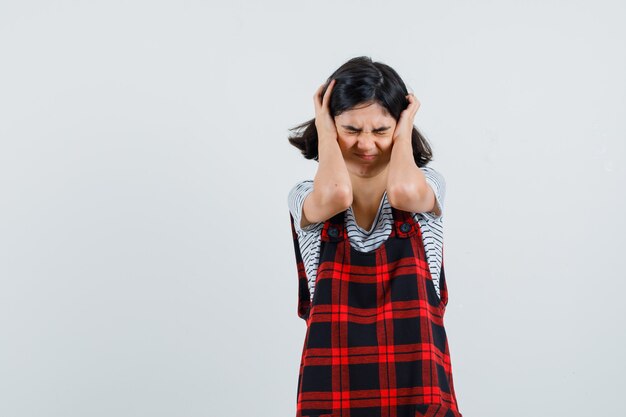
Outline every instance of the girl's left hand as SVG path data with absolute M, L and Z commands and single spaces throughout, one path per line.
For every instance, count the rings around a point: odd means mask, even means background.
M 394 132 L 392 141 L 395 142 L 397 138 L 402 137 L 407 137 L 410 142 L 414 123 L 414 118 L 416 113 L 420 106 L 420 103 L 414 95 L 411 93 L 406 96 L 409 102 L 408 107 L 404 110 L 403 110 L 397 123 Z

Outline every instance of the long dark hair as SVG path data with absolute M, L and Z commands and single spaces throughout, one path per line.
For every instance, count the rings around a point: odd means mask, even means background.
M 342 65 L 327 79 L 326 84 L 322 92 L 322 97 L 331 79 L 336 80 L 329 102 L 329 112 L 333 118 L 343 112 L 357 107 L 362 104 L 376 102 L 386 109 L 397 122 L 402 111 L 410 104 L 406 96 L 408 92 L 405 84 L 395 70 L 388 65 L 378 62 L 373 62 L 370 57 L 362 56 L 353 58 Z M 288 139 L 291 144 L 300 150 L 303 156 L 307 159 L 318 161 L 318 137 L 314 118 L 290 129 L 294 134 L 290 135 Z M 432 160 L 432 151 L 426 138 L 419 132 L 417 128 L 413 127 L 412 134 L 412 146 L 414 158 L 417 166 L 422 167 Z

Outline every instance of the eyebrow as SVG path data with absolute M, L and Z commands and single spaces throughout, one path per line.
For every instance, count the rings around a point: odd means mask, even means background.
M 355 126 L 347 125 L 340 125 L 344 128 L 348 129 L 349 130 L 361 132 L 363 129 L 354 127 Z M 385 126 L 373 129 L 372 128 L 372 132 L 381 132 L 390 129 L 390 126 Z

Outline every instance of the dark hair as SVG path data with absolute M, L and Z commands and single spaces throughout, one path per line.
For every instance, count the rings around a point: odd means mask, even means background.
M 395 120 L 399 120 L 401 112 L 410 104 L 406 96 L 408 92 L 406 86 L 395 70 L 388 65 L 378 62 L 373 62 L 368 56 L 354 57 L 342 65 L 327 79 L 326 84 L 322 92 L 322 97 L 331 79 L 336 80 L 329 102 L 329 112 L 333 118 L 343 112 L 357 107 L 365 103 L 376 102 L 386 109 Z M 318 137 L 314 118 L 288 130 L 296 132 L 288 138 L 289 142 L 301 151 L 302 155 L 307 159 L 318 161 Z M 412 132 L 412 145 L 414 158 L 417 166 L 422 167 L 428 164 L 432 159 L 432 151 L 426 139 L 414 126 Z

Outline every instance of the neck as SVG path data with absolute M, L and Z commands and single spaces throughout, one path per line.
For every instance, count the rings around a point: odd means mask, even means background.
M 353 201 L 352 206 L 353 209 L 368 210 L 377 210 L 380 204 L 383 195 L 386 189 L 387 175 L 387 168 L 374 177 L 366 177 L 352 176 Z

